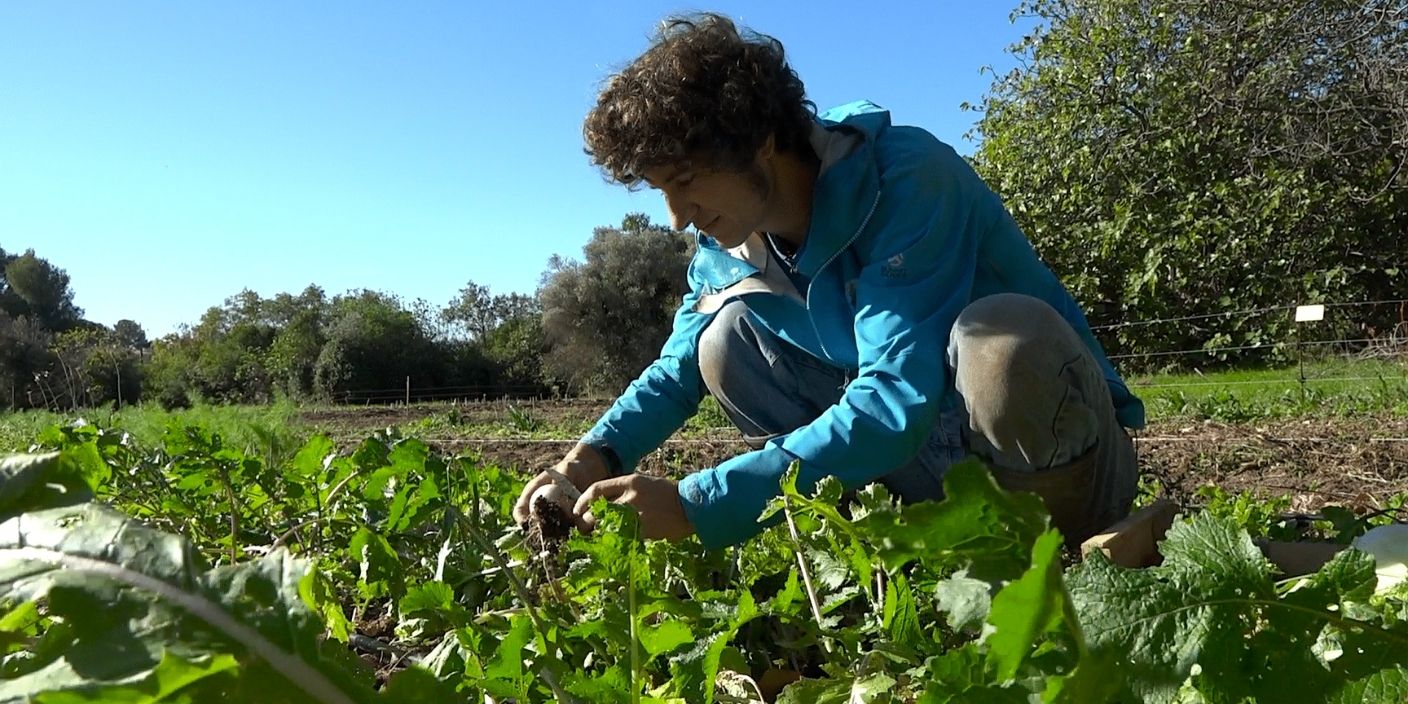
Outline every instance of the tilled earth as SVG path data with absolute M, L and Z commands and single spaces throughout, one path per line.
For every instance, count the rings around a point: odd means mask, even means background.
M 1271 421 L 1239 425 L 1188 419 L 1158 420 L 1135 436 L 1143 479 L 1156 485 L 1159 494 L 1185 506 L 1198 504 L 1198 488 L 1212 484 L 1228 491 L 1247 491 L 1263 497 L 1290 496 L 1293 512 L 1312 512 L 1329 503 L 1346 506 L 1361 512 L 1380 510 L 1394 496 L 1408 493 L 1408 417 L 1383 416 L 1359 418 L 1325 418 Z M 604 400 L 531 401 L 517 407 L 539 424 L 535 439 L 509 429 L 492 433 L 482 432 L 486 425 L 505 428 L 506 404 L 493 402 L 455 406 L 454 414 L 459 426 L 412 432 L 445 452 L 469 452 L 500 466 L 532 473 L 551 466 L 574 444 L 577 433 L 566 431 L 543 440 L 544 429 L 586 427 L 607 407 Z M 719 428 L 676 435 L 642 460 L 639 470 L 652 474 L 680 476 L 699 468 L 713 466 L 748 449 L 735 430 Z M 380 428 L 410 426 L 446 413 L 446 406 L 385 406 L 318 410 L 304 413 L 303 420 L 342 441 L 353 442 Z

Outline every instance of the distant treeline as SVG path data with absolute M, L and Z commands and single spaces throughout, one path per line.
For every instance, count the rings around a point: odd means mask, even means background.
M 62 409 L 151 400 L 172 408 L 194 403 L 264 403 L 279 398 L 324 402 L 391 400 L 409 376 L 421 395 L 426 388 L 459 390 L 464 396 L 580 393 L 618 389 L 651 360 L 668 332 L 669 314 L 682 295 L 690 241 L 685 235 L 651 224 L 645 216 L 632 215 L 618 228 L 599 228 L 586 248 L 585 262 L 553 257 L 537 294 L 496 294 L 471 281 L 442 309 L 418 299 L 409 303 L 392 294 L 360 289 L 331 297 L 315 284 L 297 295 L 282 293 L 266 299 L 248 289 L 207 310 L 198 322 L 150 343 L 139 325 L 127 319 L 111 328 L 85 320 L 74 302 L 68 274 L 31 251 L 15 256 L 0 251 L 0 407 Z

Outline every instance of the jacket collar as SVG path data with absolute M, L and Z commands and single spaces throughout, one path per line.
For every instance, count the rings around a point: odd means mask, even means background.
M 875 151 L 875 141 L 890 125 L 889 113 L 867 101 L 860 101 L 829 110 L 818 117 L 817 126 L 829 132 L 847 132 L 860 138 L 848 154 L 836 160 L 821 172 L 813 189 L 813 202 L 809 230 L 802 249 L 798 255 L 798 272 L 810 278 L 858 236 L 866 219 L 872 212 L 879 196 L 880 180 Z

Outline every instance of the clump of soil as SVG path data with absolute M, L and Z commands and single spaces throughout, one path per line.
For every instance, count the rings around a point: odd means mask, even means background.
M 532 553 L 531 564 L 536 567 L 543 580 L 539 587 L 540 593 L 561 600 L 565 600 L 557 581 L 563 573 L 564 561 L 562 548 L 575 524 L 568 510 L 559 502 L 546 496 L 534 496 L 530 508 L 530 517 L 523 528 L 527 546 Z
M 558 504 L 544 497 L 537 497 L 531 507 L 531 517 L 526 528 L 528 544 L 537 553 L 548 552 L 555 553 L 567 539 L 574 524 L 563 508 Z

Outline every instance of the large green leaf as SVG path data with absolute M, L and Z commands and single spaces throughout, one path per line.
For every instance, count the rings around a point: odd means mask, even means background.
M 958 631 L 979 629 L 988 617 L 992 602 L 992 587 L 988 582 L 967 577 L 966 570 L 961 570 L 939 582 L 934 592 L 940 609 L 947 613 L 947 622 L 950 628 Z
M 1351 682 L 1326 700 L 1329 704 L 1400 704 L 1408 700 L 1408 667 L 1397 667 L 1377 672 L 1362 679 Z
M 855 521 L 856 530 L 877 546 L 876 553 L 891 568 L 921 559 L 935 567 L 967 567 L 969 576 L 993 583 L 1017 578 L 1029 567 L 1032 546 L 1048 527 L 1047 514 L 1040 498 L 1028 493 L 1009 493 L 998 486 L 985 466 L 973 459 L 951 466 L 944 479 L 946 498 L 939 502 L 923 502 L 894 509 L 872 508 Z
M 105 467 L 90 445 L 84 448 L 34 455 L 13 455 L 0 457 L 0 520 L 16 514 L 31 510 L 76 504 L 90 500 L 99 477 L 95 476 Z
M 1041 637 L 1048 632 L 1061 626 L 1069 609 L 1061 572 L 1060 553 L 1063 539 L 1059 532 L 1050 530 L 1039 539 L 1033 552 L 1031 568 L 1019 579 L 1007 585 L 993 599 L 988 621 L 995 629 L 986 642 L 989 649 L 989 660 L 994 664 L 999 682 L 1013 679 Z
M 829 680 L 809 679 L 801 680 L 785 688 L 777 700 L 777 704 L 886 704 L 897 700 L 891 696 L 891 691 L 897 682 L 883 672 L 863 677 Z
M 1120 666 L 1129 672 L 1134 692 L 1149 702 L 1172 702 L 1189 677 L 1202 694 L 1220 702 L 1252 698 L 1264 701 L 1325 700 L 1336 688 L 1388 665 L 1408 661 L 1408 631 L 1402 623 L 1392 628 L 1352 619 L 1344 607 L 1366 592 L 1372 581 L 1372 560 L 1352 552 L 1342 555 L 1307 581 L 1304 588 L 1279 595 L 1270 578 L 1272 568 L 1244 531 L 1225 521 L 1201 515 L 1173 526 L 1161 548 L 1166 560 L 1160 567 L 1123 570 L 1096 553 L 1070 575 L 1069 588 L 1091 646 L 1127 655 Z M 1324 656 L 1326 638 L 1337 644 L 1338 656 Z
M 697 701 L 710 704 L 714 701 L 714 682 L 724 650 L 740 628 L 761 614 L 749 590 L 741 590 L 736 608 L 721 629 L 699 641 L 695 647 L 671 660 L 670 669 L 679 686 L 680 693 L 690 702 Z
M 146 704 L 158 702 L 169 704 L 181 703 L 198 704 L 202 701 L 201 686 L 204 680 L 216 675 L 233 673 L 239 666 L 237 659 L 229 654 L 204 657 L 191 662 L 168 652 L 148 676 L 130 684 L 118 684 L 76 689 L 50 691 L 38 695 L 33 701 L 39 704 L 77 704 L 91 702 L 103 702 L 113 704 Z
M 299 584 L 309 574 L 306 565 L 280 550 L 252 563 L 207 570 L 186 540 L 150 529 L 106 507 L 90 504 L 31 512 L 0 523 L 0 600 L 14 602 L 45 601 L 47 614 L 72 629 L 70 645 L 37 668 L 0 683 L 0 701 L 20 700 L 46 692 L 93 692 L 161 689 L 179 670 L 183 691 L 207 685 L 207 700 L 268 689 L 267 701 L 344 703 L 371 700 L 371 690 L 359 687 L 351 673 L 340 668 L 319 645 L 321 625 L 299 596 Z M 237 677 L 221 665 L 220 655 L 234 655 L 246 664 Z
M 920 622 L 913 592 L 907 580 L 902 573 L 897 573 L 887 582 L 884 600 L 882 622 L 892 641 L 909 647 L 918 648 L 924 643 L 924 629 Z

